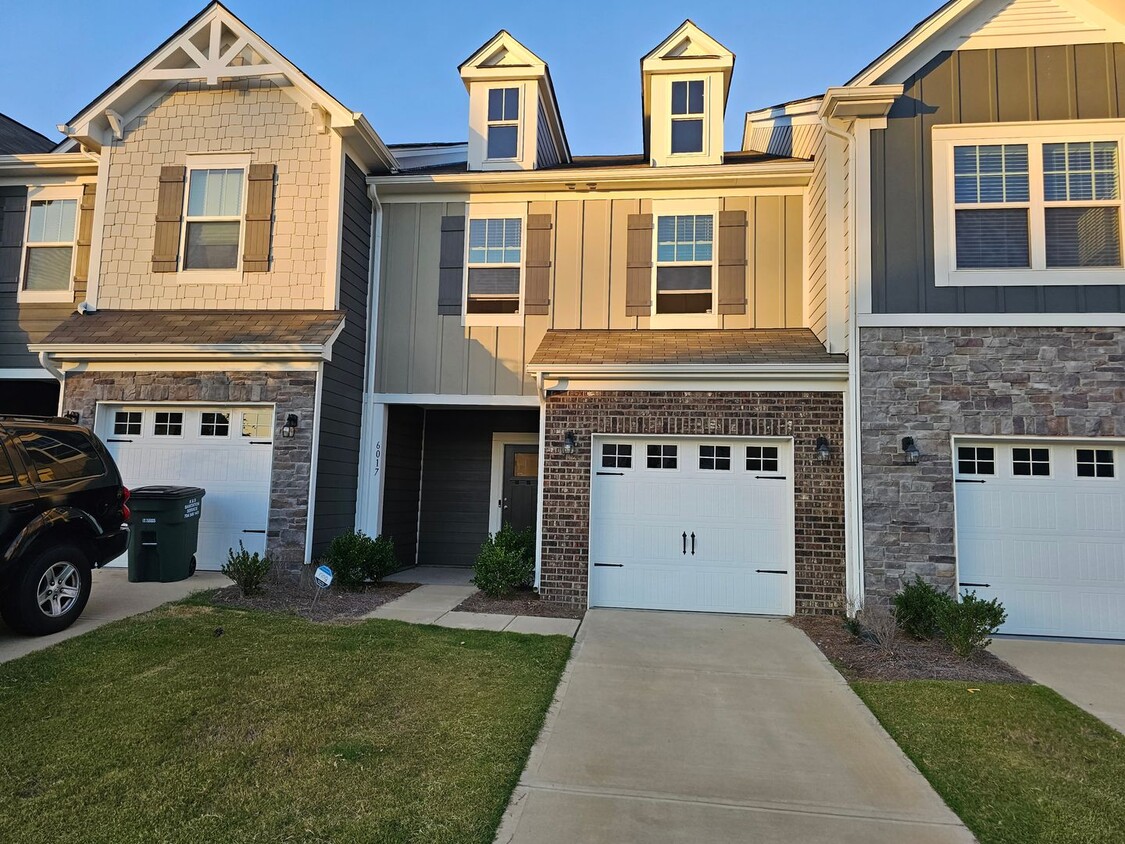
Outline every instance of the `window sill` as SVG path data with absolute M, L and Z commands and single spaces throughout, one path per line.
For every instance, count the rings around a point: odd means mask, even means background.
M 17 302 L 30 304 L 37 303 L 72 303 L 74 300 L 74 291 L 71 289 L 61 291 L 35 291 L 19 290 L 17 294 Z
M 954 270 L 935 276 L 935 287 L 1025 286 L 1125 285 L 1125 268 L 1090 268 L 1089 269 L 1047 270 L 1016 269 L 968 270 Z
M 721 317 L 717 314 L 654 314 L 650 319 L 650 327 L 654 329 L 716 329 L 720 327 Z
M 466 327 L 492 327 L 521 326 L 525 323 L 523 313 L 509 314 L 484 314 L 464 313 L 462 317 L 462 325 Z
M 210 285 L 233 284 L 241 284 L 243 280 L 243 272 L 239 270 L 181 270 L 175 274 L 175 283 L 180 284 L 206 284 Z

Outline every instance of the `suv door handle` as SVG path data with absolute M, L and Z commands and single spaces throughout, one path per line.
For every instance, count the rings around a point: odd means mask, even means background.
M 9 511 L 14 513 L 23 512 L 33 509 L 35 506 L 35 502 L 26 502 L 24 503 L 15 504 L 9 507 Z

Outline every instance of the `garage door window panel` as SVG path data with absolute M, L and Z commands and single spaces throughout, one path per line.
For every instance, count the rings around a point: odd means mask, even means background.
M 729 471 L 731 467 L 731 447 L 718 445 L 701 445 L 699 451 L 699 466 L 700 470 L 721 471 Z
M 1079 478 L 1102 478 L 1111 479 L 1115 477 L 1115 456 L 1112 449 L 1080 449 L 1076 450 L 1076 473 Z
M 272 435 L 272 410 L 268 409 L 245 411 L 242 414 L 241 436 L 258 439 L 269 439 Z
M 648 469 L 665 470 L 676 470 L 678 466 L 678 446 L 666 444 L 651 444 L 647 446 L 646 464 Z
M 114 418 L 114 425 L 113 434 L 123 436 L 141 436 L 143 415 L 141 411 L 116 411 Z
M 1048 448 L 1021 448 L 1013 448 L 1012 455 L 1012 467 L 1013 475 L 1019 477 L 1047 477 L 1051 476 L 1050 453 Z
M 962 446 L 957 449 L 957 470 L 959 475 L 995 475 L 995 449 L 991 447 L 980 447 Z
M 602 455 L 601 466 L 605 469 L 627 469 L 632 468 L 632 444 L 606 443 L 602 447 Z
M 746 471 L 779 472 L 779 452 L 777 447 L 769 446 L 746 446 Z
M 155 436 L 162 436 L 181 437 L 183 434 L 183 412 L 171 412 L 159 411 L 154 413 L 153 432 Z
M 204 437 L 228 437 L 230 426 L 230 414 L 225 412 L 203 412 L 200 416 L 200 435 Z

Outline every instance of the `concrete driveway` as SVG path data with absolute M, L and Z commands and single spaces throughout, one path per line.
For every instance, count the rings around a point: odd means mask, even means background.
M 694 614 L 593 610 L 586 616 L 554 706 L 510 805 L 496 841 L 544 844 L 559 842 L 710 842 L 903 842 L 934 844 L 974 840 L 805 635 L 781 620 Z
M 14 634 L 0 621 L 0 664 L 89 631 L 106 623 L 148 611 L 168 602 L 182 599 L 192 592 L 223 587 L 232 584 L 229 579 L 217 572 L 200 572 L 186 580 L 174 583 L 129 583 L 126 569 L 99 569 L 92 573 L 93 584 L 91 597 L 81 617 L 70 627 L 60 633 L 39 637 L 33 637 Z
M 1093 642 L 1028 639 L 1024 638 L 996 638 L 990 647 L 991 651 L 1037 682 L 1050 688 L 1119 731 L 1125 734 L 1125 642 Z

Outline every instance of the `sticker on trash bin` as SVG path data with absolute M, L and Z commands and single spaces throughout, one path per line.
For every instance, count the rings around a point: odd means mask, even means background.
M 201 507 L 200 500 L 197 498 L 191 498 L 186 503 L 184 509 L 184 518 L 191 518 L 199 515 Z
M 321 565 L 315 570 L 314 579 L 316 583 L 320 588 L 325 589 L 331 585 L 334 576 L 332 571 L 327 565 Z

